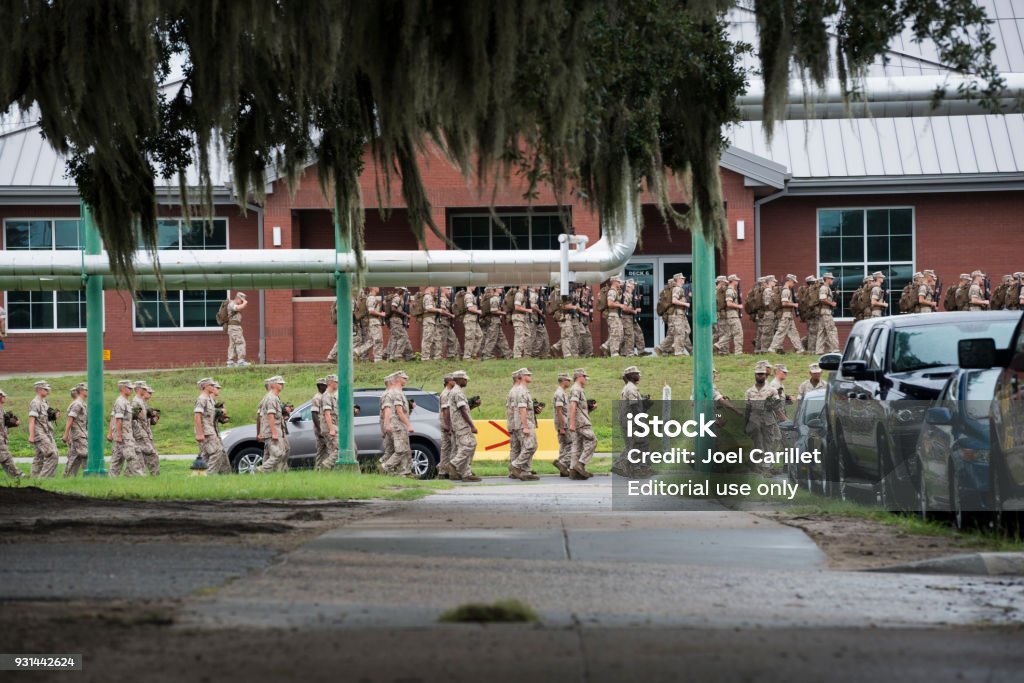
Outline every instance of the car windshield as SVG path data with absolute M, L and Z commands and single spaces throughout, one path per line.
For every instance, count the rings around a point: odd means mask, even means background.
M 966 395 L 967 403 L 967 414 L 973 419 L 986 419 L 989 414 L 990 405 L 995 392 L 995 386 L 999 373 L 991 371 L 975 371 L 968 374 Z
M 820 397 L 810 398 L 805 398 L 804 414 L 803 419 L 805 423 L 810 420 L 820 417 L 821 413 L 825 406 L 825 402 L 824 395 Z
M 1016 320 L 1000 320 L 991 322 L 977 321 L 922 326 L 915 328 L 899 329 L 895 331 L 892 355 L 892 372 L 908 372 L 932 367 L 951 366 L 958 366 L 958 340 L 981 337 L 990 337 L 994 339 L 997 348 L 1007 348 Z

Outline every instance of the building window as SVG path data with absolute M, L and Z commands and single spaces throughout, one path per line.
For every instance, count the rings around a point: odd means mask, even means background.
M 914 209 L 907 207 L 895 208 L 837 209 L 822 209 L 818 211 L 818 273 L 831 272 L 835 275 L 833 290 L 838 304 L 834 312 L 835 317 L 852 317 L 853 313 L 848 310 L 851 296 L 862 284 L 865 275 L 878 271 L 885 273 L 890 313 L 898 312 L 898 302 L 902 289 L 910 280 L 914 271 Z
M 217 311 L 227 296 L 227 290 L 170 290 L 162 293 L 152 290 L 136 292 L 135 305 L 135 326 L 136 330 L 199 329 L 210 329 L 221 328 L 216 322 Z M 191 224 L 182 219 L 163 219 L 158 221 L 157 247 L 159 251 L 203 250 L 225 250 L 228 246 L 228 228 L 226 219 L 214 219 L 210 221 L 195 220 Z
M 81 330 L 85 328 L 86 314 L 84 293 L 79 291 L 11 291 L 6 293 L 6 306 L 8 314 L 8 329 L 26 331 Z M 84 240 L 79 219 L 9 219 L 4 222 L 4 249 L 14 251 L 34 251 L 79 250 Z
M 559 248 L 558 236 L 564 232 L 560 215 L 555 213 L 543 214 L 500 214 L 499 218 L 504 227 L 489 214 L 475 215 L 455 215 L 450 218 L 451 227 L 450 234 L 453 242 L 459 249 L 500 250 L 518 249 L 525 250 L 546 250 Z

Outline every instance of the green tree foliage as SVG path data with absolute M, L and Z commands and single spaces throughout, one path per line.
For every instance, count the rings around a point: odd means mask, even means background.
M 54 147 L 71 158 L 71 172 L 96 218 L 115 269 L 129 279 L 138 236 L 153 250 L 156 231 L 155 180 L 176 178 L 185 194 L 185 169 L 196 162 L 205 186 L 204 203 L 209 205 L 211 156 L 221 147 L 232 167 L 239 201 L 261 197 L 268 172 L 281 173 L 293 183 L 303 168 L 315 159 L 326 195 L 332 196 L 357 255 L 363 250 L 358 180 L 367 146 L 380 170 L 380 191 L 399 181 L 416 236 L 435 226 L 416 157 L 426 143 L 439 145 L 466 174 L 482 180 L 520 173 L 533 188 L 545 181 L 561 195 L 575 191 L 599 208 L 610 229 L 622 218 L 627 192 L 645 183 L 658 194 L 666 211 L 666 177 L 686 178 L 711 238 L 720 240 L 725 226 L 717 168 L 723 127 L 736 119 L 735 98 L 745 87 L 739 57 L 748 46 L 730 44 L 723 23 L 729 0 L 253 0 L 206 2 L 194 0 L 0 0 L 0 21 L 7 43 L 0 59 L 0 108 L 37 106 L 43 133 Z M 767 122 L 777 118 L 792 72 L 820 85 L 830 74 L 830 63 L 852 93 L 858 75 L 905 25 L 938 46 L 941 58 L 957 71 L 974 74 L 995 84 L 975 94 L 989 100 L 1001 85 L 989 60 L 993 47 L 983 11 L 970 0 L 742 0 L 758 15 Z M 178 88 L 160 87 L 174 58 L 185 62 L 184 80 Z

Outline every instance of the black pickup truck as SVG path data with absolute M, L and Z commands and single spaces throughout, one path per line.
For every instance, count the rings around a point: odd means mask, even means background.
M 960 340 L 958 344 L 958 360 L 962 367 L 970 369 L 1000 368 L 1001 372 L 997 378 L 990 410 L 990 488 L 994 499 L 992 505 L 997 524 L 1012 533 L 1021 533 L 1024 515 L 1024 319 L 1019 311 L 1013 311 L 1017 324 L 1009 340 L 1004 340 L 998 335 L 978 335 L 974 338 Z
M 871 491 L 879 505 L 890 510 L 915 510 L 920 476 L 915 450 L 926 411 L 958 366 L 959 340 L 982 337 L 1007 345 L 1021 313 L 1009 311 L 918 314 L 873 318 L 855 323 L 842 354 L 827 354 L 820 359 L 821 369 L 830 371 L 826 407 L 827 431 L 825 470 L 834 491 L 844 498 L 856 488 Z

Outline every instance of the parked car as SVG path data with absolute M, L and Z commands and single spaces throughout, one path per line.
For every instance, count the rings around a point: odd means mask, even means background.
M 790 464 L 786 466 L 786 473 L 791 482 L 798 483 L 811 492 L 818 492 L 824 495 L 829 493 L 828 480 L 824 468 L 825 434 L 826 424 L 823 413 L 826 401 L 826 389 L 822 388 L 808 391 L 799 402 L 792 420 L 780 423 L 784 444 L 787 448 L 796 448 L 803 452 L 812 452 L 817 449 L 822 455 L 822 464 Z
M 927 412 L 917 447 L 921 477 L 919 487 L 920 514 L 926 518 L 933 512 L 949 512 L 957 528 L 984 521 L 994 502 L 990 485 L 990 445 L 989 414 L 999 370 L 959 370 L 950 377 L 939 396 Z
M 404 390 L 410 401 L 416 403 L 409 418 L 415 432 L 410 437 L 414 473 L 421 479 L 434 478 L 439 459 L 441 438 L 438 394 L 408 387 Z M 372 465 L 382 454 L 382 440 L 379 423 L 379 400 L 384 388 L 358 388 L 353 391 L 354 401 L 360 412 L 354 419 L 355 439 L 360 465 Z M 263 461 L 263 443 L 258 441 L 255 423 L 230 429 L 220 434 L 234 471 L 253 472 Z M 315 437 L 312 424 L 311 401 L 307 401 L 296 408 L 289 421 L 288 442 L 292 449 L 288 464 L 293 467 L 311 467 L 316 453 Z
M 1009 340 L 1005 341 L 996 335 L 975 335 L 980 338 L 962 340 L 959 344 L 959 359 L 962 367 L 974 369 L 996 368 L 998 372 L 989 414 L 990 444 L 990 483 L 993 499 L 993 510 L 996 524 L 1012 533 L 1020 533 L 1024 522 L 1024 421 L 1024 320 L 1019 312 L 1013 312 L 1019 321 Z
M 1013 311 L 985 312 L 950 312 L 873 318 L 857 322 L 852 329 L 841 357 L 833 353 L 822 357 L 819 364 L 830 373 L 827 390 L 826 411 L 828 439 L 825 459 L 829 481 L 835 482 L 834 490 L 841 498 L 858 489 L 871 491 L 879 505 L 886 509 L 911 510 L 918 506 L 919 473 L 916 446 L 926 411 L 958 366 L 958 340 L 988 336 L 1006 345 L 1021 314 Z

